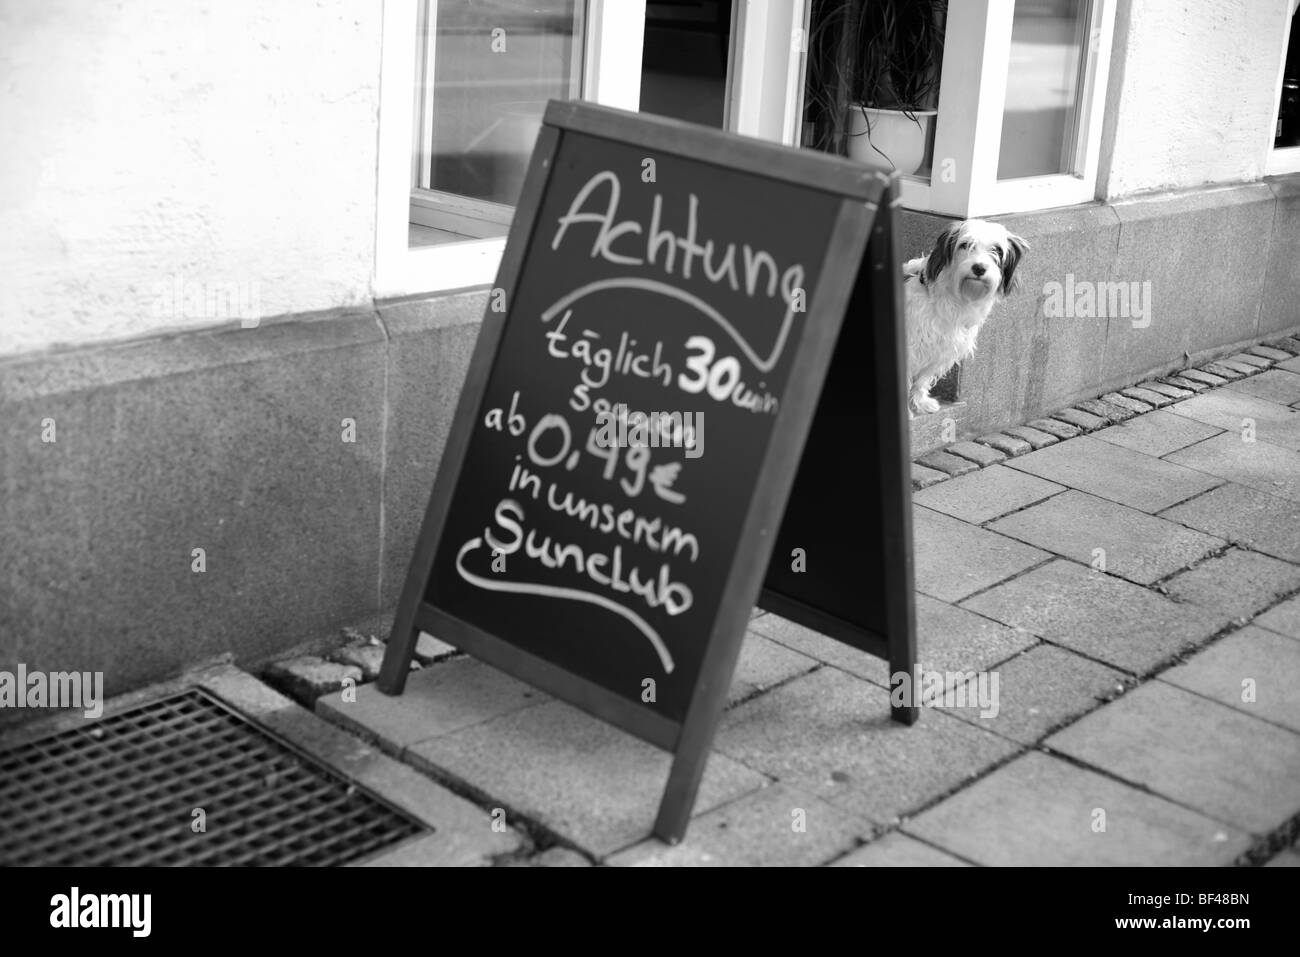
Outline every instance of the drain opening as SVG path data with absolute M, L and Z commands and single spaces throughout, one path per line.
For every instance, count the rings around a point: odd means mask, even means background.
M 195 865 L 326 866 L 348 863 L 387 846 L 429 830 L 425 825 L 284 743 L 200 689 L 189 689 L 107 718 L 0 751 L 0 865 L 141 866 Z M 196 809 L 203 810 L 206 831 L 195 833 Z

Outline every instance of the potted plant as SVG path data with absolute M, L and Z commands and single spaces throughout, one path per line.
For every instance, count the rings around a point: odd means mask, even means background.
M 811 134 L 805 142 L 817 148 L 849 156 L 872 165 L 910 175 L 921 166 L 937 105 L 947 0 L 814 0 L 808 57 L 807 117 Z

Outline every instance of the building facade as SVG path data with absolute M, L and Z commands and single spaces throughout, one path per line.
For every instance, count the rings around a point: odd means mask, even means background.
M 0 110 L 7 134 L 0 175 L 0 665 L 104 671 L 111 694 L 227 651 L 249 665 L 331 638 L 344 624 L 375 628 L 396 601 L 501 252 L 542 105 L 550 97 L 582 97 L 801 146 L 808 140 L 809 54 L 828 4 L 811 0 L 338 0 L 311 5 L 132 0 L 112 7 L 55 0 L 0 9 Z M 921 165 L 903 178 L 903 253 L 921 255 L 951 218 L 998 218 L 1031 244 L 1018 293 L 1000 307 L 934 420 L 914 424 L 914 454 L 946 435 L 977 435 L 1300 326 L 1300 79 L 1295 0 L 950 0 L 943 23 L 942 67 Z

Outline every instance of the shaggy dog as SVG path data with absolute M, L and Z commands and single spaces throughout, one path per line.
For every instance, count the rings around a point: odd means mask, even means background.
M 1015 273 L 1028 244 L 998 224 L 979 220 L 951 223 L 939 236 L 931 253 L 904 263 L 906 321 L 908 344 L 908 405 L 911 415 L 938 412 L 940 403 L 928 394 L 934 383 L 958 363 L 973 355 L 979 330 L 998 301 L 1012 290 Z

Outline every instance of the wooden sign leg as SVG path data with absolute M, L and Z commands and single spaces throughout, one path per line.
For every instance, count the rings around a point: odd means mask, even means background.
M 399 607 L 387 643 L 384 658 L 376 684 L 380 692 L 390 695 L 399 695 L 403 693 L 419 633 L 414 623 L 416 604 L 403 602 Z
M 677 844 L 685 834 L 706 766 L 717 721 L 717 716 L 710 722 L 688 720 L 683 729 L 678 749 L 675 753 L 653 831 L 655 836 L 670 844 Z M 707 723 L 707 729 L 701 726 Z
M 866 256 L 866 266 L 871 276 L 873 309 L 875 317 L 875 371 L 879 461 L 884 463 L 881 475 L 881 521 L 887 552 L 896 558 L 885 563 L 886 591 L 886 629 L 888 637 L 891 689 L 894 676 L 904 675 L 915 693 L 914 670 L 917 660 L 915 620 L 910 462 L 910 427 L 903 399 L 907 357 L 903 294 L 899 276 L 900 257 L 897 242 L 897 180 L 891 180 L 881 197 Z M 919 704 L 908 694 L 910 704 L 890 707 L 893 720 L 909 726 L 919 718 Z

